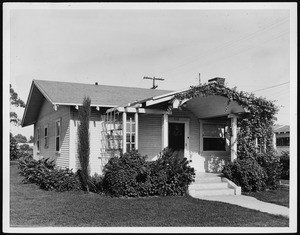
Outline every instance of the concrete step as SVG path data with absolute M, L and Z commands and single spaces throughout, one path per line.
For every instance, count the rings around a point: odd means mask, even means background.
M 197 197 L 205 196 L 218 195 L 234 195 L 234 189 L 226 188 L 215 188 L 213 189 L 207 189 L 199 190 L 195 190 L 194 196 Z
M 194 183 L 190 185 L 190 188 L 193 189 L 197 190 L 206 189 L 215 189 L 220 188 L 220 189 L 224 188 L 228 188 L 228 184 L 225 182 L 217 182 L 209 183 L 205 182 L 207 183 Z
M 203 174 L 204 173 L 200 174 L 197 174 L 195 177 L 195 183 L 211 183 L 216 182 L 214 183 L 221 182 L 221 178 L 219 174 L 213 174 L 207 173 Z
M 221 177 L 206 177 L 204 178 L 195 178 L 194 184 L 195 183 L 220 183 L 221 181 Z

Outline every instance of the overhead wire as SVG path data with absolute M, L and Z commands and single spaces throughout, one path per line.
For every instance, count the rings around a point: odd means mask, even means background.
M 286 83 L 279 84 L 272 86 L 260 89 L 252 91 L 253 92 L 261 91 L 273 88 L 278 87 L 289 83 L 291 82 L 284 82 Z
M 216 63 L 217 62 L 221 60 L 227 60 L 232 57 L 233 57 L 242 53 L 244 53 L 250 50 L 253 50 L 253 48 L 243 49 L 244 48 L 239 48 L 236 50 L 232 52 L 238 52 L 236 53 L 230 54 L 228 57 L 228 55 L 220 57 L 216 59 L 212 58 L 210 60 L 206 60 L 203 64 L 207 66 L 213 64 L 215 65 Z M 272 38 L 268 40 L 264 40 L 261 44 L 265 44 L 266 43 L 277 39 L 283 36 L 283 35 L 287 35 L 285 34 L 290 31 L 287 30 L 282 32 L 275 37 L 272 37 Z M 183 72 L 188 69 L 188 68 L 181 71 L 182 72 Z
M 277 26 L 285 22 L 289 19 L 288 17 L 285 17 L 278 19 L 270 24 L 254 32 L 245 35 L 236 40 L 232 40 L 224 43 L 220 45 L 210 49 L 206 50 L 205 52 L 201 54 L 201 58 L 207 58 L 206 55 L 206 54 L 210 53 L 210 55 L 212 54 L 211 52 L 216 50 L 220 51 L 222 48 L 222 50 L 230 48 L 239 46 L 238 44 L 244 41 L 246 41 L 252 38 L 258 34 L 264 31 L 268 31 L 274 28 L 274 26 Z M 199 60 L 199 56 L 198 58 L 191 60 L 190 61 L 180 65 L 176 66 L 175 68 L 163 71 L 163 73 L 165 73 L 171 71 L 176 70 L 179 68 L 192 63 Z

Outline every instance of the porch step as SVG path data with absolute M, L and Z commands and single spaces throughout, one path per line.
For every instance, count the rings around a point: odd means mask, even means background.
M 195 177 L 195 182 L 192 183 L 189 187 L 189 194 L 194 197 L 199 197 L 215 195 L 235 195 L 235 191 L 233 188 L 229 188 L 229 186 L 227 182 L 223 182 L 221 178 L 222 174 L 210 173 L 198 173 Z
M 234 189 L 226 188 L 217 188 L 212 189 L 198 190 L 196 190 L 195 195 L 197 197 L 205 196 L 220 195 L 234 195 Z
M 216 183 L 221 182 L 221 177 L 207 177 L 203 178 L 199 177 L 196 177 L 194 183 Z
M 218 181 L 220 182 L 206 183 L 201 183 L 191 184 L 190 187 L 192 189 L 198 190 L 203 189 L 217 189 L 228 188 L 228 184 L 226 182 L 222 182 Z

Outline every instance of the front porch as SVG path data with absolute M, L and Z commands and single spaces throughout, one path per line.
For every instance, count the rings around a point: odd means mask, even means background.
M 247 112 L 243 108 L 233 101 L 229 102 L 227 98 L 219 96 L 200 97 L 182 101 L 174 99 L 174 93 L 169 94 L 129 104 L 125 107 L 118 107 L 107 110 L 107 118 L 106 122 L 113 126 L 118 123 L 117 131 L 112 129 L 109 130 L 111 136 L 116 136 L 118 140 L 117 148 L 113 150 L 125 153 L 127 151 L 135 149 L 139 151 L 142 155 L 147 155 L 150 160 L 155 160 L 159 152 L 167 147 L 171 148 L 177 151 L 182 151 L 187 159 L 192 160 L 191 165 L 195 168 L 196 172 L 209 172 L 212 170 L 209 164 L 216 161 L 224 162 L 234 160 L 237 156 L 237 119 L 241 113 Z M 170 108 L 170 102 L 172 102 L 171 110 Z

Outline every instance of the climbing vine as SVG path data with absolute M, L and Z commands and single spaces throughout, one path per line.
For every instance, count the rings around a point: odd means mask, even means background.
M 219 83 L 210 83 L 197 86 L 191 86 L 189 90 L 177 94 L 170 102 L 169 110 L 172 109 L 172 102 L 176 99 L 181 102 L 187 99 L 209 96 L 222 96 L 228 98 L 228 105 L 234 101 L 248 111 L 240 115 L 238 119 L 238 136 L 237 140 L 238 150 L 238 158 L 253 157 L 253 155 L 257 150 L 255 140 L 258 139 L 260 146 L 263 146 L 263 151 L 268 152 L 273 150 L 272 139 L 273 141 L 273 136 L 272 127 L 276 119 L 274 115 L 278 112 L 278 108 L 273 101 L 270 101 L 263 97 L 255 97 L 254 94 L 241 91 L 237 91 L 236 87 L 231 89 Z

